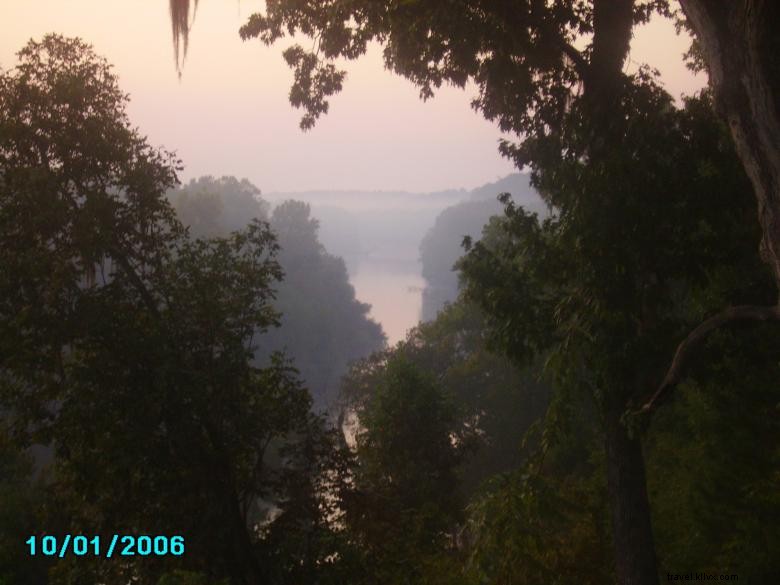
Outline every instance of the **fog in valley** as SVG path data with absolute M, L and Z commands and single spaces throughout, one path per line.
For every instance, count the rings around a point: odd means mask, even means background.
M 745 0 L 483 1 L 375 0 L 0 0 L 0 585 L 570 585 L 657 585 L 670 580 L 780 583 L 780 335 L 780 304 L 780 66 L 780 3 Z
M 427 193 L 376 191 L 319 191 L 288 193 L 270 193 L 263 195 L 272 204 L 290 199 L 303 201 L 311 205 L 312 215 L 320 221 L 319 238 L 327 251 L 344 259 L 357 298 L 372 305 L 371 317 L 381 323 L 391 345 L 403 339 L 407 331 L 422 319 L 431 320 L 445 302 L 454 301 L 457 295 L 457 276 L 453 265 L 462 252 L 461 242 L 465 235 L 478 239 L 487 220 L 503 208 L 496 198 L 502 192 L 512 193 L 517 201 L 535 211 L 543 212 L 545 206 L 530 187 L 527 176 L 513 174 L 497 182 L 491 182 L 475 190 L 456 189 Z M 447 219 L 457 214 L 460 218 L 454 222 Z M 426 298 L 435 299 L 423 306 Z

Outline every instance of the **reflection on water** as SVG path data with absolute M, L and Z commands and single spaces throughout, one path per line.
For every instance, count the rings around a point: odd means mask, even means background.
M 408 270 L 398 270 L 398 266 L 387 266 L 388 262 L 377 260 L 373 262 L 364 261 L 350 280 L 356 291 L 356 297 L 361 301 L 372 305 L 370 316 L 381 324 L 388 338 L 388 344 L 392 345 L 404 338 L 407 330 L 417 325 L 420 318 L 422 301 L 421 290 L 425 283 L 420 273 Z

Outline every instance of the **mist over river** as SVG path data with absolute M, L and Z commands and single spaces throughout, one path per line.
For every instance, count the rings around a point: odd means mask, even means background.
M 382 325 L 390 346 L 403 339 L 408 329 L 417 325 L 421 317 L 422 289 L 425 285 L 421 270 L 419 245 L 443 209 L 460 201 L 469 194 L 461 188 L 432 193 L 337 191 L 317 191 L 297 193 L 270 193 L 262 195 L 275 206 L 288 198 L 303 201 L 311 205 L 312 215 L 319 221 L 319 238 L 328 252 L 344 259 L 357 299 L 371 305 L 370 317 Z
M 350 281 L 355 288 L 357 299 L 371 305 L 370 317 L 381 324 L 387 336 L 389 346 L 405 338 L 406 330 L 417 325 L 421 314 L 422 299 L 421 295 L 425 282 L 418 270 L 399 270 L 398 264 L 383 258 L 369 258 L 359 265 L 356 273 L 350 276 Z

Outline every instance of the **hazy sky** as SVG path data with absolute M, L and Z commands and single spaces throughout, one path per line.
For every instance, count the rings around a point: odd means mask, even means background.
M 16 64 L 15 53 L 31 37 L 38 38 L 50 31 L 84 38 L 115 65 L 123 90 L 131 94 L 130 118 L 153 143 L 176 151 L 185 164 L 184 179 L 205 174 L 246 176 L 264 191 L 294 191 L 312 189 L 395 189 L 429 191 L 455 187 L 473 188 L 512 172 L 512 166 L 497 154 L 498 129 L 468 107 L 472 90 L 443 89 L 432 101 L 421 103 L 416 89 L 406 81 L 384 71 L 378 49 L 351 66 L 344 91 L 331 101 L 331 111 L 307 134 L 298 129 L 300 114 L 286 101 L 292 75 L 279 54 L 289 43 L 267 48 L 258 41 L 242 42 L 236 32 L 248 15 L 264 6 L 260 0 L 201 0 L 190 40 L 190 49 L 181 81 L 175 73 L 167 0 L 0 0 L 0 66 L 7 69 Z M 687 39 L 676 37 L 671 23 L 657 22 L 638 32 L 631 53 L 631 63 L 647 62 L 662 71 L 667 87 L 675 96 L 702 87 L 703 79 L 694 77 L 682 67 L 681 54 L 687 47 Z

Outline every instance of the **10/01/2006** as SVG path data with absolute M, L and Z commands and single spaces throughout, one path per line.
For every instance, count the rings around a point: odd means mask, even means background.
M 25 542 L 28 546 L 30 556 L 42 555 L 63 558 L 68 555 L 79 556 L 104 556 L 108 558 L 115 556 L 164 556 L 168 555 L 179 556 L 183 555 L 185 551 L 184 537 L 180 535 L 170 536 L 153 536 L 143 535 L 139 536 L 114 534 L 111 538 L 108 547 L 104 547 L 105 541 L 100 535 L 91 536 L 66 534 L 59 538 L 53 535 L 47 535 L 40 538 L 34 535 L 30 536 Z

